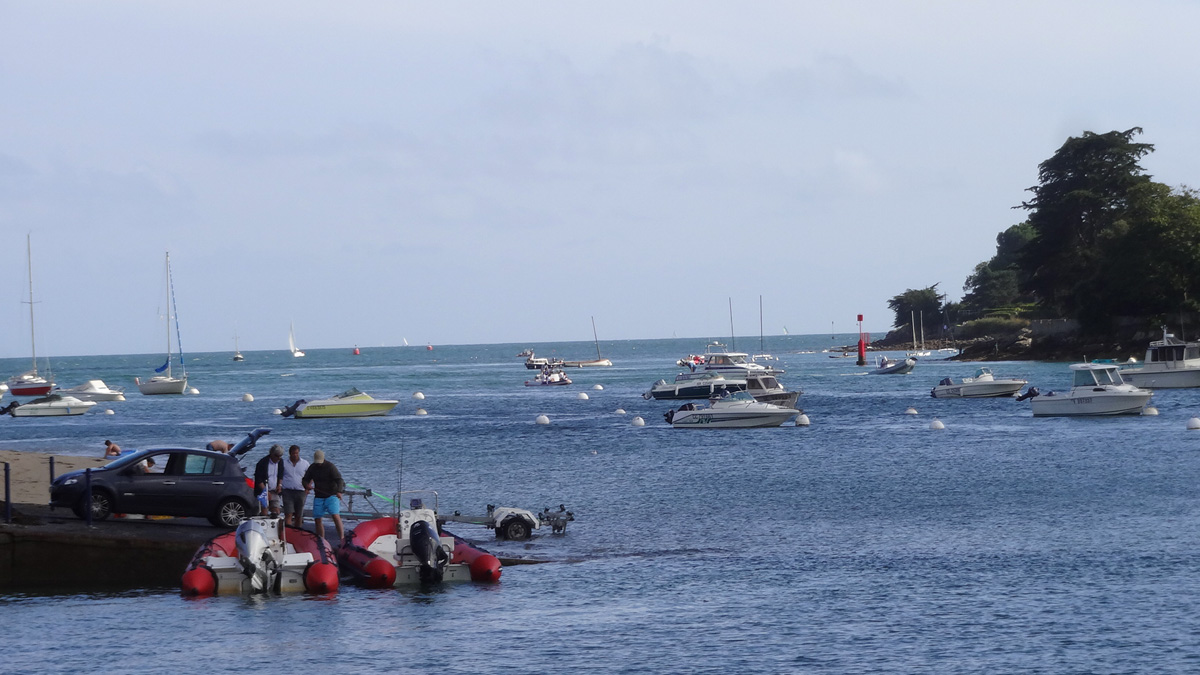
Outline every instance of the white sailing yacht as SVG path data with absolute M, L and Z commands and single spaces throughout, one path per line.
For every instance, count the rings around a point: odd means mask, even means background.
M 297 348 L 294 338 L 294 326 L 290 321 L 289 328 L 289 348 L 293 357 L 303 357 L 307 354 Z
M 32 269 L 30 235 L 27 234 L 27 262 L 29 281 L 29 297 L 32 361 L 32 370 L 9 378 L 7 385 L 10 394 L 14 396 L 46 396 L 54 386 L 52 379 L 39 375 L 36 363 L 36 344 L 34 328 L 34 306 L 32 284 Z
M 598 337 L 595 326 L 594 317 L 592 317 L 593 332 L 597 355 L 597 359 L 574 361 L 564 361 L 561 365 L 565 367 L 590 367 L 613 366 L 611 360 L 604 358 L 601 354 L 598 343 Z
M 135 378 L 135 383 L 143 395 L 183 394 L 187 387 L 187 375 L 183 360 L 181 344 L 179 344 L 179 353 L 181 376 L 175 377 L 172 368 L 171 319 L 174 314 L 178 342 L 178 317 L 174 310 L 174 296 L 169 255 L 167 251 L 166 258 L 167 301 L 166 354 L 166 362 L 154 371 L 160 374 L 143 381 L 139 378 Z
M 233 361 L 239 362 L 244 361 L 244 357 L 240 351 L 238 347 L 238 336 L 236 330 L 234 337 L 235 345 L 235 353 L 232 358 Z

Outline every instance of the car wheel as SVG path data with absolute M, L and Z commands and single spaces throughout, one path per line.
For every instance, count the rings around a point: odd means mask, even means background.
M 112 501 L 110 496 L 106 493 L 102 491 L 92 491 L 91 514 L 93 521 L 104 521 L 112 512 Z M 81 496 L 78 503 L 72 509 L 76 516 L 82 519 L 86 519 L 87 515 L 86 508 L 86 496 Z
M 245 503 L 238 499 L 234 498 L 228 498 L 221 501 L 218 506 L 215 514 L 210 520 L 215 526 L 233 528 L 238 526 L 241 522 L 247 518 L 249 510 Z
M 503 537 L 512 540 L 525 540 L 529 538 L 531 533 L 530 525 L 523 519 L 514 517 L 509 519 L 502 524 L 500 529 L 503 531 Z

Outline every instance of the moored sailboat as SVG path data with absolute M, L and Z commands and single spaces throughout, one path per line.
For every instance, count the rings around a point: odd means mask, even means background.
M 187 375 L 183 359 L 181 343 L 178 334 L 178 317 L 174 305 L 174 295 L 170 264 L 169 251 L 166 255 L 167 302 L 166 329 L 166 362 L 154 371 L 158 374 L 144 381 L 139 378 L 135 378 L 135 383 L 143 395 L 154 395 L 183 394 L 187 387 Z M 182 373 L 180 377 L 175 377 L 172 368 L 171 318 L 174 314 L 177 335 L 176 339 L 179 350 L 180 369 Z
M 10 394 L 14 396 L 43 396 L 49 393 L 54 386 L 52 379 L 38 374 L 36 359 L 36 343 L 34 325 L 34 307 L 32 281 L 32 269 L 30 236 L 27 234 L 27 262 L 29 285 L 30 322 L 32 366 L 30 371 L 9 378 L 7 384 Z
M 294 326 L 291 322 L 289 325 L 289 349 L 293 357 L 303 357 L 307 354 L 297 348 L 294 337 Z

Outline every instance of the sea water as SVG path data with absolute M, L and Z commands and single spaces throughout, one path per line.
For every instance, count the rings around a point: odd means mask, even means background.
M 55 375 L 63 387 L 96 378 L 127 387 L 128 402 L 101 403 L 81 418 L 0 418 L 0 448 L 100 456 L 107 438 L 126 448 L 199 447 L 216 438 L 234 441 L 256 426 L 273 429 L 246 461 L 250 466 L 272 442 L 324 450 L 351 483 L 376 490 L 437 489 L 442 510 L 481 515 L 488 503 L 536 509 L 563 504 L 577 515 L 563 536 L 543 532 L 528 542 L 498 542 L 482 528 L 461 525 L 460 532 L 501 556 L 548 560 L 544 564 L 508 566 L 497 585 L 452 584 L 422 589 L 363 590 L 346 584 L 336 596 L 182 598 L 176 587 L 15 592 L 0 596 L 4 672 L 153 671 L 175 668 L 227 671 L 574 672 L 1162 672 L 1200 669 L 1198 627 L 1200 434 L 1186 431 L 1186 419 L 1200 414 L 1200 391 L 1162 390 L 1153 399 L 1161 415 L 1104 419 L 1033 419 L 1027 401 L 931 399 L 928 391 L 942 378 L 971 376 L 978 365 L 925 358 L 910 375 L 871 376 L 851 358 L 832 358 L 819 350 L 853 341 L 849 336 L 778 336 L 766 340 L 812 424 L 759 430 L 674 430 L 662 419 L 670 404 L 641 398 L 655 380 L 674 378 L 677 358 L 703 350 L 705 339 L 601 342 L 614 367 L 569 370 L 572 386 L 527 388 L 520 350 L 532 346 L 540 356 L 587 359 L 592 343 L 491 345 L 319 350 L 297 359 L 285 352 L 186 355 L 189 382 L 199 395 L 144 398 L 132 383 L 161 363 L 155 355 L 55 359 Z M 402 402 L 388 417 L 338 420 L 283 420 L 272 412 L 300 398 L 323 398 L 351 387 Z M 1044 391 L 1068 387 L 1066 364 L 1002 362 L 986 364 L 1000 377 L 1021 377 Z M 0 360 L 4 374 L 25 370 L 21 359 Z M 742 351 L 760 352 L 758 337 L 736 340 Z

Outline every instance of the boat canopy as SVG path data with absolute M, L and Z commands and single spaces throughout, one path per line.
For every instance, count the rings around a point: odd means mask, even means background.
M 332 398 L 349 398 L 362 395 L 364 393 L 353 387 L 337 395 Z
M 1120 375 L 1118 369 L 1114 366 L 1104 367 L 1082 368 L 1074 370 L 1073 386 L 1084 387 L 1110 385 L 1118 385 L 1123 384 L 1123 380 Z

